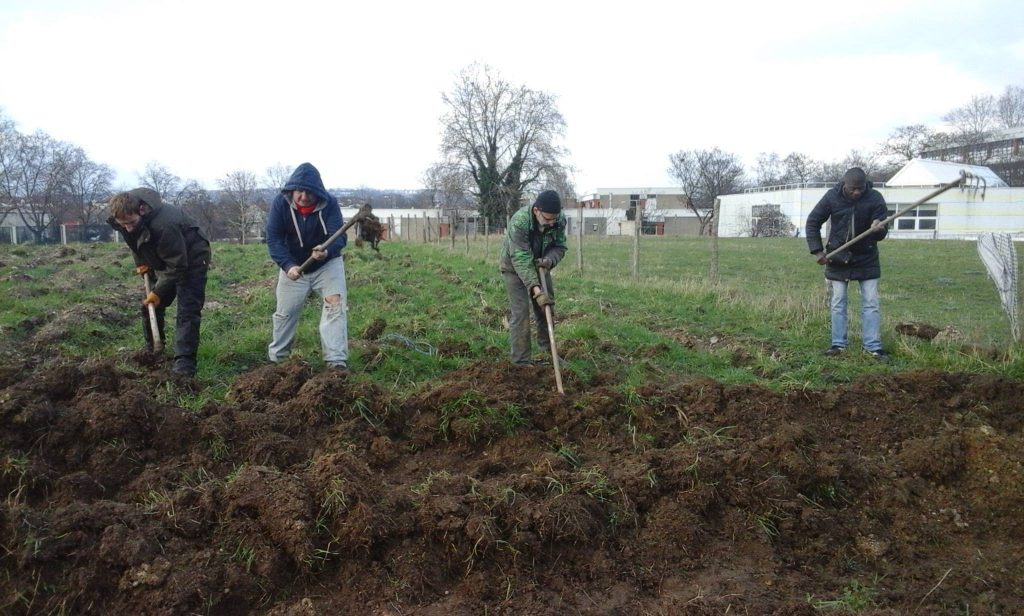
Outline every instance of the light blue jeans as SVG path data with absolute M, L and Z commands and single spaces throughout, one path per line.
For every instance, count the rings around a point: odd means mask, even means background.
M 868 351 L 882 350 L 881 331 L 881 320 L 879 290 L 879 279 L 875 279 L 858 281 L 860 285 L 862 341 L 863 348 Z M 832 345 L 846 348 L 848 344 L 848 288 L 849 282 L 830 280 L 831 286 L 831 327 Z
M 296 281 L 289 279 L 283 270 L 279 270 L 276 292 L 277 307 L 273 317 L 273 338 L 268 347 L 269 360 L 276 363 L 287 357 L 292 347 L 303 306 L 311 290 L 316 290 L 324 300 L 319 327 L 324 361 L 330 365 L 347 364 L 348 354 L 347 323 L 347 294 L 343 259 L 339 256 L 330 260 L 314 272 L 304 274 Z M 329 304 L 325 298 L 332 295 L 340 295 L 339 304 Z

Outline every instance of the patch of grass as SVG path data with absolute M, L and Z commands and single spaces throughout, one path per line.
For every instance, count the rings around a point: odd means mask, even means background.
M 216 435 L 208 441 L 207 448 L 212 459 L 218 462 L 225 460 L 229 454 L 229 449 L 226 442 L 220 435 Z
M 873 374 L 924 368 L 1024 378 L 1024 347 L 1010 342 L 1007 321 L 971 241 L 886 241 L 882 248 L 883 342 L 896 353 L 889 364 L 881 364 L 859 352 L 837 359 L 824 357 L 829 319 L 821 270 L 807 258 L 805 241 L 791 238 L 721 238 L 718 283 L 707 279 L 711 242 L 706 238 L 642 238 L 640 278 L 630 276 L 631 238 L 587 238 L 583 272 L 574 269 L 575 258 L 567 258 L 555 272 L 558 303 L 555 334 L 565 357 L 564 368 L 583 382 L 602 374 L 624 384 L 624 408 L 634 413 L 646 407 L 638 386 L 653 381 L 705 376 L 728 384 L 759 383 L 774 389 L 819 388 Z M 347 250 L 352 379 L 371 381 L 401 397 L 444 374 L 480 360 L 503 360 L 509 340 L 500 318 L 508 302 L 495 263 L 496 238 L 485 253 L 483 238 L 455 246 L 396 241 L 384 243 L 381 258 L 369 258 L 364 251 Z M 24 343 L 48 326 L 63 356 L 72 360 L 117 356 L 141 346 L 140 288 L 124 244 L 76 245 L 78 257 L 54 261 L 54 246 L 0 246 L 0 332 L 8 344 Z M 263 246 L 214 243 L 197 374 L 205 389 L 193 394 L 174 393 L 168 402 L 194 411 L 222 401 L 237 376 L 264 364 L 273 310 L 276 269 Z M 294 352 L 319 366 L 319 299 L 314 297 L 301 315 Z M 960 332 L 950 344 L 938 344 L 902 336 L 893 329 L 901 321 L 921 321 Z M 416 343 L 410 347 L 390 339 L 367 347 L 357 336 L 373 319 L 384 316 L 386 331 Z M 507 434 L 523 421 L 515 409 L 494 408 L 486 419 L 483 401 L 476 401 L 481 421 L 498 421 Z M 859 331 L 858 289 L 851 299 L 851 347 Z M 453 344 L 469 350 L 450 357 L 419 351 Z M 998 359 L 968 350 L 967 344 L 999 350 Z M 173 338 L 175 305 L 167 313 L 168 337 Z M 638 429 L 634 441 L 643 446 L 643 431 Z
M 556 451 L 557 454 L 564 459 L 575 469 L 581 466 L 582 462 L 576 450 L 572 445 L 564 444 L 559 447 Z
M 813 595 L 808 595 L 807 600 L 815 609 L 820 610 L 854 612 L 862 612 L 875 608 L 874 598 L 877 594 L 877 590 L 870 586 L 866 586 L 857 580 L 852 580 L 838 598 L 829 600 L 821 599 L 814 599 Z
M 255 549 L 245 544 L 244 540 L 240 539 L 230 557 L 231 561 L 236 562 L 242 565 L 246 572 L 250 572 L 252 566 L 255 561 L 256 555 Z
M 21 502 L 28 484 L 28 472 L 29 458 L 23 454 L 9 454 L 4 456 L 2 465 L 0 465 L 0 478 L 6 483 L 13 483 L 13 486 L 6 496 L 8 503 L 17 503 Z
M 451 474 L 445 470 L 440 471 L 432 471 L 425 477 L 423 481 L 413 486 L 411 489 L 413 493 L 419 496 L 424 496 L 428 494 L 432 485 L 439 480 L 447 480 L 451 478 Z

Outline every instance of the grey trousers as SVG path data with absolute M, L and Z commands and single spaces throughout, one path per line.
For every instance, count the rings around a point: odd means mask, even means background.
M 305 274 L 295 281 L 290 280 L 283 270 L 279 270 L 276 293 L 277 308 L 273 315 L 273 338 L 268 347 L 269 360 L 276 363 L 285 359 L 289 354 L 296 335 L 302 309 L 310 291 L 318 291 L 323 299 L 331 295 L 340 295 L 340 303 L 334 306 L 323 301 L 319 330 L 324 362 L 331 365 L 346 365 L 348 357 L 347 316 L 347 292 L 343 259 L 339 256 L 330 260 L 314 272 Z
M 515 272 L 506 272 L 502 271 L 510 306 L 509 328 L 510 332 L 510 358 L 513 363 L 520 364 L 528 364 L 531 360 L 531 347 L 530 314 L 533 313 L 537 326 L 538 345 L 544 351 L 550 354 L 550 343 L 544 310 L 533 301 L 526 286 Z M 554 291 L 551 277 L 549 272 L 546 276 L 546 282 L 550 297 L 554 300 Z

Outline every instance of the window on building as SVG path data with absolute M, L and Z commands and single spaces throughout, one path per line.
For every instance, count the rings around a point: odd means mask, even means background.
M 894 221 L 896 229 L 902 231 L 929 230 L 935 230 L 937 227 L 937 206 L 934 204 L 926 204 L 913 209 Z M 909 204 L 891 204 L 889 208 L 888 215 L 890 215 Z

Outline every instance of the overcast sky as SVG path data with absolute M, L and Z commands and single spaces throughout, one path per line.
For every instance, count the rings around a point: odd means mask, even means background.
M 94 160 L 114 167 L 123 186 L 134 186 L 147 162 L 156 160 L 184 179 L 197 179 L 209 188 L 230 171 L 249 170 L 262 177 L 269 165 L 313 162 L 330 187 L 418 188 L 425 168 L 438 158 L 442 93 L 451 89 L 460 70 L 474 61 L 494 67 L 509 81 L 552 93 L 567 123 L 566 141 L 580 194 L 600 187 L 673 185 L 666 171 L 670 152 L 715 147 L 738 154 L 751 169 L 759 152 L 800 152 L 832 162 L 854 149 L 873 150 L 896 126 L 918 123 L 941 127 L 941 115 L 977 95 L 1001 93 L 1007 85 L 1024 86 L 1024 10 L 1020 0 L 912 0 L 733 2 L 520 0 L 516 2 L 363 0 L 358 2 L 175 0 L 3 0 L 0 4 L 0 107 L 23 133 L 38 129 L 83 147 Z

